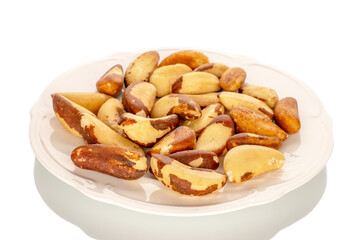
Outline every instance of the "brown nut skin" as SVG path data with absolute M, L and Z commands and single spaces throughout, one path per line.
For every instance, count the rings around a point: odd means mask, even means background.
M 125 133 L 127 137 L 136 143 L 140 145 L 145 147 L 149 147 L 156 143 L 162 137 L 176 128 L 180 121 L 177 115 L 173 114 L 165 117 L 159 118 L 147 118 L 139 116 L 129 113 L 124 113 L 121 117 L 119 124 L 120 129 Z
M 195 150 L 202 150 L 211 151 L 220 156 L 226 153 L 226 143 L 229 138 L 235 133 L 234 123 L 229 115 L 220 115 L 212 120 L 204 129 L 198 138 Z
M 169 55 L 160 62 L 159 67 L 181 63 L 186 65 L 193 69 L 194 69 L 204 64 L 209 62 L 209 61 L 208 57 L 204 54 L 200 52 L 191 50 L 183 50 L 171 54 Z
M 276 105 L 274 110 L 276 123 L 283 129 L 288 133 L 291 134 L 297 133 L 300 129 L 301 127 L 300 120 L 298 112 L 298 105 L 296 99 L 291 97 L 288 97 L 281 99 Z
M 220 101 L 218 97 L 218 93 L 214 92 L 215 93 L 197 94 L 183 94 L 190 97 L 198 103 L 200 107 L 206 107 L 210 105 L 215 103 L 219 103 Z
M 107 94 L 113 97 L 117 97 L 120 93 L 122 89 L 124 81 L 124 74 L 122 66 L 119 63 L 111 68 L 98 80 L 96 84 L 97 90 L 101 93 Z
M 238 132 L 242 132 L 253 133 L 266 136 L 272 136 L 277 137 L 283 141 L 287 139 L 288 135 L 286 132 L 274 123 L 266 116 L 251 109 L 244 107 L 236 107 L 231 110 L 229 114 L 234 121 L 236 125 Z
M 185 195 L 197 196 L 201 196 L 209 194 L 214 192 L 222 188 L 225 184 L 227 180 L 226 176 L 222 173 L 213 170 L 200 168 L 196 168 L 185 165 L 176 160 L 160 154 L 155 154 L 151 157 L 150 162 L 151 168 L 155 177 L 167 187 L 172 190 Z
M 181 125 L 189 127 L 193 130 L 194 130 L 196 134 L 200 134 L 203 129 L 216 117 L 225 113 L 225 109 L 221 103 L 216 103 L 208 106 L 203 109 L 202 109 L 200 118 L 193 120 L 188 120 L 186 121 Z
M 209 73 L 203 72 L 189 72 L 191 73 L 186 73 L 184 74 L 175 81 L 172 86 L 172 93 L 191 94 L 203 94 L 207 93 L 216 92 L 220 90 L 219 79 L 214 75 Z
M 194 131 L 188 127 L 180 126 L 172 131 L 166 135 L 151 148 L 147 153 L 150 157 L 154 154 L 159 154 L 168 155 L 179 151 L 190 150 L 194 149 L 196 142 L 196 136 Z
M 112 129 L 122 135 L 124 134 L 122 132 L 118 125 L 119 119 L 120 121 L 120 117 L 125 111 L 123 105 L 117 98 L 110 98 L 101 106 L 97 114 L 98 119 L 105 123 L 107 125 Z
M 80 118 L 82 113 L 86 113 L 90 115 L 94 115 L 92 112 L 85 108 L 79 105 L 60 94 L 58 93 L 54 93 L 56 94 L 52 94 L 52 97 L 53 109 L 56 117 L 63 127 L 75 136 L 81 137 L 81 131 Z
M 233 67 L 226 70 L 222 75 L 220 79 L 220 86 L 223 90 L 228 91 L 232 91 L 230 92 L 236 91 L 241 88 L 246 78 L 246 72 L 241 68 L 237 67 Z
M 151 118 L 157 118 L 165 116 L 172 114 L 176 114 L 182 119 L 198 119 L 201 115 L 201 109 L 199 105 L 191 98 L 185 95 L 181 94 L 170 94 L 161 98 L 155 103 L 153 108 L 151 112 Z
M 186 165 L 193 167 L 201 168 L 212 169 L 214 170 L 218 168 L 219 164 L 219 160 L 216 154 L 210 151 L 196 150 L 189 150 L 185 151 L 182 151 L 170 154 L 169 157 L 174 159 Z
M 136 115 L 146 117 L 149 115 L 152 108 L 154 104 L 156 97 L 156 89 L 151 83 L 140 81 L 136 82 L 132 82 L 125 90 L 122 96 L 122 102 L 124 106 L 125 110 Z
M 274 109 L 275 106 L 279 99 L 277 94 L 275 90 L 267 87 L 260 86 L 248 84 L 244 84 L 241 88 L 241 93 L 244 94 L 245 94 L 258 99 L 264 102 L 272 109 Z
M 127 150 L 123 148 L 98 144 L 93 144 L 91 145 L 83 145 L 78 147 L 73 150 L 71 154 L 71 158 L 74 164 L 79 167 L 85 169 L 97 171 L 106 174 L 119 178 L 129 180 L 133 180 L 137 179 L 141 177 L 146 173 L 148 169 L 147 158 L 137 152 Z
M 142 54 L 132 61 L 129 65 L 125 73 L 125 80 L 126 86 L 129 86 L 131 83 L 139 81 L 148 81 L 152 73 L 156 68 L 158 64 L 160 57 L 157 51 L 149 51 Z
M 208 63 L 204 64 L 195 69 L 194 68 L 194 72 L 205 72 L 210 73 L 220 78 L 227 69 L 229 69 L 229 67 L 221 63 Z
M 228 151 L 233 148 L 240 145 L 259 145 L 276 149 L 279 149 L 282 143 L 281 139 L 280 139 L 276 137 L 259 135 L 258 134 L 248 133 L 242 132 L 244 133 L 239 133 L 232 136 L 228 139 L 227 144 L 227 149 Z

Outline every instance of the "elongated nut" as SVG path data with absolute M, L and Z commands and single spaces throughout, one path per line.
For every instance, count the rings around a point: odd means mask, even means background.
M 250 96 L 243 94 L 232 92 L 227 92 L 223 91 L 218 94 L 220 101 L 228 111 L 236 107 L 245 107 L 266 115 L 270 118 L 272 119 L 274 116 L 273 110 L 265 103 L 262 101 Z
M 234 182 L 236 183 L 243 182 L 261 174 L 277 169 L 281 168 L 285 162 L 285 158 L 283 154 L 277 150 L 270 148 L 262 146 L 250 145 L 242 145 L 231 149 L 226 155 L 224 159 L 224 170 L 230 182 Z
M 147 117 L 149 114 L 154 104 L 156 97 L 156 89 L 151 83 L 139 81 L 138 82 L 134 82 L 127 87 L 124 92 L 122 96 L 122 100 L 124 107 L 127 111 L 139 116 Z
M 134 82 L 141 81 L 148 81 L 152 73 L 156 68 L 158 64 L 160 56 L 159 56 L 158 52 L 154 51 L 148 51 L 139 56 L 130 63 L 126 71 L 125 76 L 125 81 L 127 86 Z
M 187 73 L 192 72 L 192 69 L 188 66 L 184 64 L 175 64 L 173 65 L 169 65 L 161 67 L 155 69 L 151 76 L 149 80 L 149 82 L 155 86 L 157 90 L 157 97 L 162 97 L 171 93 L 171 88 L 173 83 L 180 77 L 184 74 Z
M 159 67 L 181 63 L 186 65 L 193 69 L 194 69 L 204 64 L 209 62 L 209 61 L 208 57 L 204 54 L 200 52 L 191 50 L 183 50 L 171 54 L 169 55 L 164 59 L 163 59 L 159 65 Z
M 277 138 L 278 137 L 267 136 L 251 133 L 247 133 L 243 132 L 243 133 L 236 134 L 230 137 L 227 142 L 227 149 L 228 151 L 233 148 L 240 145 L 259 145 L 276 149 L 279 149 L 282 143 L 281 139 Z
M 97 114 L 98 111 L 104 102 L 105 103 L 111 96 L 102 93 L 82 92 L 59 92 L 58 94 L 79 105 L 85 108 L 95 114 Z M 54 95 L 53 93 L 52 96 Z
M 184 74 L 175 81 L 172 86 L 172 93 L 194 94 L 201 94 L 213 92 L 216 92 L 220 90 L 219 79 L 214 75 L 209 73 L 203 72 L 192 72 Z
M 137 179 L 141 177 L 146 173 L 148 169 L 147 158 L 137 152 L 128 150 L 123 148 L 98 144 L 92 144 L 90 145 L 83 145 L 76 148 L 72 151 L 71 158 L 75 165 L 81 168 L 96 171 L 113 176 L 119 178 L 129 180 L 133 180 Z
M 81 133 L 83 138 L 87 144 L 98 144 L 96 143 L 102 144 L 124 148 L 130 151 L 135 151 L 145 156 L 145 154 L 142 148 L 135 143 L 117 133 L 100 120 L 95 116 L 84 113 L 80 116 Z
M 101 106 L 97 114 L 98 119 L 105 123 L 105 124 L 118 133 L 122 135 L 123 134 L 121 130 L 118 125 L 118 123 L 120 119 L 121 114 L 125 112 L 124 108 L 121 102 L 116 98 L 110 98 Z
M 274 123 L 266 116 L 251 109 L 243 107 L 236 107 L 231 110 L 229 114 L 235 122 L 238 132 L 242 132 L 253 133 L 266 136 L 272 136 L 280 138 L 282 141 L 286 140 L 288 136 L 287 133 Z
M 245 94 L 251 96 L 260 100 L 264 102 L 272 109 L 274 109 L 275 106 L 278 101 L 278 96 L 275 90 L 267 87 L 259 86 L 256 85 L 244 84 L 241 89 L 243 94 Z
M 191 98 L 187 96 L 180 94 L 172 94 L 165 96 L 160 99 L 155 103 L 153 108 L 151 112 L 151 117 L 156 118 L 163 117 L 172 114 L 177 114 L 180 118 L 185 119 L 198 119 L 201 115 L 201 109 L 199 105 Z
M 165 117 L 159 118 L 148 118 L 137 116 L 133 114 L 129 113 L 125 113 L 121 115 L 121 119 L 119 122 L 120 129 L 126 134 L 126 136 L 138 144 L 147 147 L 151 146 L 155 143 L 166 134 L 175 128 L 179 124 L 179 119 L 177 115 L 173 114 Z
M 195 150 L 199 150 L 212 151 L 219 156 L 223 155 L 226 151 L 226 143 L 229 138 L 235 134 L 234 123 L 231 118 L 227 115 L 220 115 L 212 120 L 208 125 L 202 132 L 198 139 Z
M 218 172 L 214 170 L 198 168 L 194 168 L 181 163 L 176 160 L 160 154 L 154 154 L 151 158 L 150 162 L 151 168 L 156 178 L 166 186 L 166 187 L 179 193 L 187 195 L 200 196 L 206 195 L 214 192 L 222 188 L 225 184 L 227 180 L 226 176 L 222 173 Z
M 209 104 L 219 103 L 220 101 L 218 97 L 218 93 L 214 92 L 215 93 L 198 94 L 192 95 L 194 94 L 185 94 L 185 95 L 190 97 L 198 103 L 200 107 L 205 107 L 211 105 Z
M 221 103 L 216 103 L 208 106 L 203 109 L 202 109 L 200 118 L 193 120 L 188 120 L 183 123 L 183 126 L 186 126 L 190 128 L 195 131 L 196 134 L 200 134 L 203 129 L 216 117 L 225 113 L 225 109 Z
M 56 117 L 63 127 L 67 130 L 72 134 L 76 136 L 81 137 L 81 130 L 80 119 L 81 113 L 87 113 L 90 115 L 94 115 L 92 112 L 85 108 L 79 105 L 60 94 L 56 93 L 52 95 L 53 109 Z
M 147 153 L 150 157 L 154 154 L 159 154 L 168 155 L 179 151 L 190 150 L 194 149 L 196 142 L 196 136 L 194 131 L 188 127 L 180 126 L 166 135 L 151 148 Z
M 119 63 L 111 68 L 97 81 L 96 85 L 97 89 L 100 93 L 104 93 L 109 95 L 113 97 L 117 97 L 120 93 L 122 89 L 124 81 L 124 74 L 122 66 Z
M 232 92 L 237 90 L 240 89 L 245 80 L 246 76 L 246 72 L 241 68 L 237 67 L 233 67 L 226 70 L 222 75 L 220 79 L 220 85 L 223 90 Z
M 200 66 L 195 69 L 194 68 L 194 72 L 205 72 L 210 73 L 220 78 L 223 74 L 229 67 L 223 64 L 219 63 L 207 63 Z
M 219 164 L 219 160 L 216 154 L 210 151 L 196 150 L 189 150 L 185 151 L 182 151 L 174 153 L 168 156 L 186 165 L 193 167 L 201 168 L 212 169 L 214 170 L 218 168 Z
M 291 134 L 295 133 L 299 131 L 301 126 L 298 111 L 298 107 L 296 99 L 295 99 L 291 97 L 287 97 L 282 99 L 276 104 L 276 106 L 274 111 L 275 113 L 275 119 L 277 124 L 288 133 Z

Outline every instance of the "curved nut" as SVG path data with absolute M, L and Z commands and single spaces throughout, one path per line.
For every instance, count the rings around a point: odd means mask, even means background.
M 259 145 L 276 149 L 279 149 L 282 143 L 281 139 L 280 139 L 276 137 L 259 135 L 258 134 L 248 133 L 243 132 L 232 136 L 228 139 L 227 144 L 227 149 L 228 151 L 233 148 L 240 145 Z
M 155 86 L 157 90 L 157 97 L 162 97 L 171 93 L 171 87 L 174 82 L 181 76 L 186 73 L 192 72 L 192 69 L 188 66 L 184 64 L 173 64 L 175 65 L 171 65 L 160 67 L 154 70 L 149 80 L 149 82 Z
M 223 90 L 232 92 L 236 91 L 241 88 L 241 87 L 244 82 L 246 77 L 246 73 L 243 69 L 238 67 L 233 67 L 235 68 L 230 68 L 225 71 L 222 75 L 220 79 L 220 85 Z
M 219 79 L 214 75 L 209 73 L 203 72 L 189 72 L 191 73 L 186 73 L 184 74 L 175 81 L 172 86 L 172 91 L 173 93 L 196 94 L 201 94 L 205 93 L 216 92 L 220 90 Z
M 229 151 L 226 155 L 224 159 L 224 171 L 228 178 L 230 182 L 234 182 L 236 183 L 243 182 L 261 174 L 277 169 L 281 168 L 285 162 L 285 158 L 283 154 L 277 150 L 270 148 L 262 146 L 250 145 L 242 145 L 234 148 Z
M 172 131 L 166 135 L 151 148 L 147 153 L 150 157 L 154 154 L 159 154 L 168 155 L 179 151 L 190 150 L 194 149 L 196 142 L 196 136 L 194 131 L 187 127 L 181 126 Z
M 248 108 L 265 115 L 272 119 L 274 116 L 273 110 L 265 103 L 262 101 L 250 96 L 243 94 L 232 92 L 227 92 L 223 91 L 218 94 L 220 101 L 229 112 L 232 108 L 239 107 L 244 107 Z
M 139 81 L 140 82 L 134 82 L 129 85 L 125 90 L 122 96 L 122 101 L 126 110 L 136 115 L 146 117 L 148 116 L 154 104 L 156 97 L 156 89 L 151 83 Z
M 214 170 L 218 168 L 219 164 L 219 160 L 216 154 L 210 151 L 196 150 L 189 150 L 185 151 L 181 151 L 172 154 L 168 156 L 186 165 L 193 167 L 201 168 L 212 169 Z
M 59 92 L 60 95 L 63 96 L 69 100 L 85 108 L 95 114 L 97 114 L 97 113 L 100 108 L 111 96 L 101 93 L 81 92 Z M 52 96 L 54 95 L 53 93 Z
M 221 101 L 219 100 L 218 96 L 218 93 L 214 92 L 215 93 L 198 94 L 192 95 L 194 94 L 183 94 L 190 97 L 198 103 L 200 107 L 205 107 L 211 104 L 217 103 Z
M 209 151 L 213 152 L 219 156 L 223 155 L 226 151 L 226 143 L 229 138 L 235 133 L 234 124 L 233 120 L 227 115 L 220 115 L 212 120 L 202 132 L 198 138 L 195 150 L 202 150 Z
M 237 132 L 244 132 L 253 133 L 266 136 L 272 136 L 280 138 L 282 141 L 286 140 L 288 136 L 287 133 L 274 123 L 266 116 L 251 109 L 243 107 L 236 107 L 231 110 L 229 114 L 234 121 L 237 127 Z
M 120 116 L 125 112 L 124 108 L 121 102 L 116 98 L 110 98 L 101 106 L 97 114 L 98 119 L 105 123 L 105 124 L 118 133 L 122 135 L 123 134 L 121 130 L 118 125 L 119 119 L 120 121 Z
M 223 74 L 229 67 L 223 64 L 219 63 L 207 63 L 200 66 L 195 69 L 194 68 L 194 72 L 205 72 L 210 73 L 220 78 Z
M 205 169 L 199 168 L 194 168 L 181 163 L 176 160 L 160 154 L 154 154 L 151 158 L 150 162 L 151 168 L 153 172 L 157 179 L 163 183 L 166 187 L 179 193 L 187 195 L 200 196 L 209 194 L 218 190 L 222 188 L 225 184 L 227 179 L 225 175 L 221 173 L 214 170 Z
M 195 119 L 201 117 L 201 109 L 199 105 L 191 98 L 187 96 L 180 94 L 172 94 L 165 96 L 160 99 L 155 103 L 153 108 L 151 112 L 151 118 L 157 118 L 165 116 L 172 114 L 177 114 L 180 118 L 185 119 Z
M 209 62 L 209 61 L 208 57 L 204 54 L 200 52 L 191 50 L 183 50 L 171 54 L 169 55 L 164 59 L 163 59 L 159 65 L 159 67 L 181 63 L 186 65 L 193 69 L 194 69 L 204 64 Z
M 159 56 L 158 52 L 154 51 L 148 51 L 139 56 L 130 63 L 126 71 L 125 76 L 125 81 L 127 86 L 134 82 L 141 81 L 148 81 L 149 78 L 152 73 L 156 68 L 158 64 L 160 56 Z
M 120 129 L 125 133 L 127 137 L 142 146 L 148 147 L 155 143 L 166 134 L 173 130 L 177 126 L 179 122 L 179 118 L 174 114 L 165 117 L 159 118 L 148 118 L 137 116 L 133 114 L 129 113 L 124 113 L 121 117 L 119 124 Z
M 82 113 L 86 113 L 90 115 L 94 115 L 92 112 L 85 108 L 79 105 L 60 94 L 56 93 L 52 95 L 53 109 L 56 117 L 63 127 L 67 130 L 72 134 L 76 136 L 81 137 L 81 133 L 80 117 Z
M 104 93 L 109 95 L 113 97 L 117 97 L 120 93 L 122 89 L 124 81 L 124 74 L 122 66 L 118 64 L 109 69 L 97 82 L 96 85 L 97 89 L 100 93 Z
M 278 101 L 278 96 L 275 90 L 267 87 L 246 84 L 242 86 L 241 91 L 242 89 L 242 94 L 245 94 L 251 96 L 260 100 L 264 102 L 272 109 L 274 109 L 275 106 Z
M 275 119 L 277 124 L 288 133 L 291 134 L 295 133 L 299 131 L 301 126 L 298 111 L 298 107 L 296 99 L 295 99 L 291 97 L 287 97 L 282 99 L 276 104 L 276 106 L 274 111 L 275 113 Z
M 135 151 L 145 156 L 145 154 L 142 148 L 135 143 L 124 137 L 119 134 L 113 130 L 104 123 L 94 116 L 84 113 L 82 113 L 80 118 L 81 132 L 80 132 L 83 138 L 87 144 L 95 144 L 97 143 L 124 148 L 130 151 Z
M 201 117 L 197 119 L 193 120 L 188 120 L 183 123 L 183 126 L 187 126 L 188 127 L 195 131 L 196 134 L 200 134 L 203 129 L 216 117 L 225 113 L 225 109 L 221 103 L 216 103 L 208 106 L 201 111 Z
M 90 145 L 83 145 L 76 148 L 72 151 L 71 158 L 74 164 L 79 167 L 85 169 L 97 171 L 106 174 L 119 178 L 129 180 L 133 180 L 137 179 L 141 177 L 146 173 L 148 169 L 147 158 L 137 152 L 128 150 L 123 148 L 98 144 L 92 144 Z

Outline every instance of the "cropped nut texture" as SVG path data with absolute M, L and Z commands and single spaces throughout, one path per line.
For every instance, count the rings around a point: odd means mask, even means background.
M 171 88 L 173 83 L 180 77 L 184 74 L 187 73 L 192 72 L 192 69 L 188 66 L 184 64 L 173 64 L 175 65 L 171 65 L 160 67 L 154 70 L 149 80 L 149 82 L 155 86 L 157 90 L 157 97 L 162 97 L 171 93 Z
M 270 148 L 262 146 L 250 145 L 242 145 L 231 149 L 227 154 L 224 159 L 224 169 L 225 173 L 228 177 L 228 181 L 238 183 L 243 182 L 261 174 L 277 169 L 281 168 L 285 162 L 285 158 L 283 154 L 277 150 Z
M 274 123 L 266 116 L 251 109 L 243 107 L 236 107 L 231 110 L 229 114 L 235 122 L 238 132 L 242 132 L 253 133 L 266 136 L 272 136 L 277 137 L 283 141 L 287 139 L 288 136 L 287 133 Z
M 96 85 L 97 89 L 100 93 L 104 93 L 114 97 L 117 97 L 120 93 L 122 89 L 124 81 L 124 74 L 122 66 L 119 64 L 114 66 L 110 69 L 97 81 Z
M 205 72 L 210 73 L 220 78 L 222 75 L 229 67 L 223 64 L 219 63 L 207 63 L 200 66 L 195 69 L 194 68 L 194 72 Z
M 251 96 L 260 100 L 264 102 L 272 109 L 274 109 L 275 106 L 278 101 L 278 96 L 275 90 L 267 87 L 259 86 L 256 85 L 244 84 L 241 89 L 243 94 L 245 94 Z
M 149 156 L 153 156 L 152 155 L 157 153 L 158 154 L 168 155 L 175 152 L 194 149 L 196 142 L 196 137 L 195 132 L 191 129 L 187 127 L 181 126 L 172 131 L 166 135 L 159 141 L 147 152 Z
M 220 101 L 228 111 L 236 107 L 245 107 L 266 115 L 270 118 L 272 119 L 274 116 L 273 110 L 265 103 L 262 101 L 250 96 L 243 94 L 232 92 L 221 92 L 218 94 Z
M 165 117 L 159 118 L 148 118 L 137 116 L 133 114 L 129 113 L 125 113 L 121 115 L 121 119 L 119 122 L 120 129 L 125 133 L 128 138 L 142 146 L 148 147 L 154 144 L 161 138 L 175 128 L 179 124 L 179 119 L 177 115 L 173 114 Z
M 181 151 L 172 154 L 168 156 L 186 165 L 193 167 L 211 169 L 217 169 L 219 165 L 219 160 L 216 154 L 210 151 L 196 150 L 189 150 L 185 151 Z
M 169 55 L 164 59 L 163 59 L 159 65 L 159 67 L 181 63 L 186 65 L 193 69 L 194 69 L 204 64 L 209 62 L 209 61 L 208 57 L 204 54 L 200 52 L 191 50 L 182 50 L 184 51 L 179 51 L 171 54 Z
M 154 104 L 156 96 L 156 89 L 151 83 L 140 81 L 136 82 L 132 82 L 125 90 L 122 96 L 122 103 L 124 104 L 124 108 L 129 112 L 139 116 L 146 117 L 148 116 Z
M 232 91 L 230 92 L 236 91 L 241 88 L 241 87 L 245 80 L 246 76 L 246 72 L 241 68 L 237 67 L 233 67 L 226 70 L 222 75 L 220 79 L 220 85 L 223 90 L 228 91 Z
M 278 125 L 286 131 L 287 133 L 291 134 L 295 133 L 299 131 L 301 126 L 298 111 L 298 107 L 296 99 L 295 99 L 291 97 L 287 97 L 282 99 L 277 103 L 274 112 L 275 110 L 275 119 Z
M 148 51 L 139 56 L 131 62 L 126 71 L 125 76 L 125 81 L 127 86 L 134 82 L 141 81 L 148 81 L 150 77 L 150 76 L 157 66 L 159 61 L 160 56 L 159 56 L 158 52 L 154 51 Z
M 205 107 L 210 105 L 211 104 L 217 103 L 221 101 L 219 100 L 218 96 L 218 93 L 214 92 L 213 93 L 199 94 L 184 94 L 190 97 L 198 103 L 200 107 Z
M 216 103 L 208 106 L 203 109 L 202 109 L 200 118 L 193 120 L 188 120 L 183 123 L 183 126 L 186 126 L 190 128 L 195 131 L 196 134 L 200 134 L 203 129 L 216 117 L 225 113 L 225 109 L 222 104 L 218 103 Z
M 82 113 L 86 113 L 90 115 L 94 115 L 92 112 L 85 108 L 79 105 L 60 94 L 56 93 L 52 95 L 53 108 L 56 117 L 63 127 L 67 130 L 72 134 L 76 136 L 81 137 L 81 133 L 80 117 Z
M 180 162 L 166 156 L 159 154 L 154 154 L 151 158 L 150 162 L 151 168 L 153 172 L 157 179 L 163 183 L 166 187 L 179 193 L 187 195 L 200 196 L 209 194 L 218 190 L 222 188 L 225 184 L 227 179 L 225 175 L 219 172 L 213 170 L 198 168 L 194 168 L 181 163 Z
M 282 143 L 281 139 L 277 138 L 278 137 L 265 136 L 252 133 L 247 133 L 243 132 L 245 133 L 240 133 L 232 136 L 228 139 L 227 144 L 227 149 L 228 151 L 233 148 L 240 145 L 259 145 L 276 149 L 279 149 Z
M 230 116 L 226 115 L 220 115 L 212 120 L 204 129 L 201 134 L 198 138 L 197 143 L 195 149 L 200 150 L 211 151 L 220 156 L 226 152 L 226 143 L 229 138 L 235 134 L 234 123 Z
M 214 75 L 209 73 L 203 72 L 192 72 L 184 74 L 175 81 L 172 86 L 172 93 L 194 94 L 201 94 L 213 92 L 216 92 L 220 90 L 219 79 Z
M 199 105 L 191 98 L 185 95 L 179 94 L 171 94 L 165 96 L 161 98 L 155 103 L 153 108 L 151 112 L 151 118 L 157 118 L 165 116 L 172 114 L 177 114 L 180 118 L 185 119 L 198 119 L 201 115 L 201 109 Z
M 75 165 L 81 168 L 86 169 L 92 170 L 107 174 L 116 177 L 128 180 L 132 180 L 137 179 L 143 176 L 148 170 L 148 166 L 147 159 L 142 155 L 137 152 L 127 150 L 123 148 L 98 144 L 93 144 L 91 145 L 83 145 L 76 148 L 72 151 L 71 158 Z
M 86 143 L 91 144 L 95 144 L 97 143 L 124 148 L 130 151 L 135 151 L 141 154 L 145 154 L 142 148 L 135 143 L 126 138 L 123 137 L 119 134 L 113 130 L 104 123 L 94 116 L 84 113 L 80 115 L 81 134 Z
M 112 129 L 120 134 L 123 134 L 120 128 L 119 129 L 118 123 L 120 119 L 121 114 L 125 113 L 122 103 L 116 98 L 110 98 L 101 106 L 97 114 L 98 119 L 105 123 L 107 125 Z

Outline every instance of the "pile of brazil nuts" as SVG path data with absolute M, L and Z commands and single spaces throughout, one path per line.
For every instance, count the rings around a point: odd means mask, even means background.
M 221 189 L 227 181 L 235 183 L 243 182 L 266 172 L 281 168 L 285 162 L 285 156 L 278 150 L 289 134 L 293 134 L 299 131 L 300 123 L 296 98 L 288 97 L 279 100 L 276 91 L 268 87 L 246 84 L 246 73 L 241 67 L 229 67 L 221 63 L 211 62 L 204 53 L 191 50 L 184 50 L 170 54 L 160 61 L 160 57 L 157 51 L 149 51 L 140 55 L 130 63 L 125 72 L 120 64 L 113 66 L 96 82 L 97 92 L 60 92 L 52 94 L 53 108 L 57 119 L 70 133 L 84 139 L 85 144 L 77 147 L 71 152 L 71 159 L 77 167 L 96 171 L 126 180 L 133 180 L 142 177 L 149 169 L 157 179 L 170 189 L 182 194 L 197 196 L 205 195 Z M 223 171 L 217 170 L 220 160 L 223 161 Z

